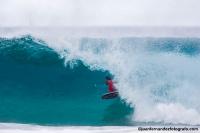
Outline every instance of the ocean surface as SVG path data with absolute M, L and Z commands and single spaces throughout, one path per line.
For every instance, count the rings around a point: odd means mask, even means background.
M 118 126 L 163 125 L 200 125 L 200 92 L 199 88 L 200 84 L 200 38 L 196 37 L 182 37 L 130 36 L 111 36 L 107 37 L 103 36 L 92 36 L 84 34 L 84 36 L 70 36 L 65 34 L 41 33 L 35 31 L 30 33 L 21 31 L 11 35 L 12 29 L 1 30 L 0 45 L 0 123 L 33 124 L 45 126 Z M 107 87 L 105 84 L 105 75 L 113 75 L 120 97 L 110 100 L 102 100 L 101 95 L 107 92 Z

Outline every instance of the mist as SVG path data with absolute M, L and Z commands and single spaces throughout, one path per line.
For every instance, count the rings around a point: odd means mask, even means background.
M 27 26 L 33 27 L 36 26 L 87 26 L 200 26 L 200 7 L 199 9 L 200 1 L 198 0 L 58 0 L 54 1 L 44 0 L 0 0 L 0 27 Z

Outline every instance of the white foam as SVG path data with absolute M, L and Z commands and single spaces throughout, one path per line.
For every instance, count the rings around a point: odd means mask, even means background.
M 110 126 L 102 126 L 98 127 L 86 126 L 57 126 L 59 127 L 51 126 L 40 126 L 36 125 L 18 124 L 13 123 L 11 124 L 1 123 L 0 126 L 0 132 L 3 133 L 33 133 L 37 132 L 42 133 L 114 133 L 112 132 L 118 133 L 135 132 L 137 132 L 137 127 L 133 127 L 119 126 L 114 126 L 116 127 Z
M 173 130 L 173 133 L 179 133 L 178 128 L 194 128 L 196 129 L 200 127 L 196 127 L 188 126 L 189 127 L 181 126 L 172 127 L 170 126 L 144 126 L 140 127 L 130 126 L 101 126 L 97 127 L 93 126 L 55 126 L 46 126 L 30 125 L 26 124 L 4 123 L 0 123 L 0 132 L 3 133 L 43 133 L 114 133 L 112 132 L 119 133 L 133 133 L 131 132 L 138 133 L 142 131 L 138 130 L 140 128 L 161 128 L 159 129 L 166 128 L 176 128 L 176 130 Z M 158 132 L 155 130 L 150 130 L 147 132 L 152 133 Z M 159 132 L 166 133 L 171 132 L 169 131 L 164 130 Z M 194 133 L 198 132 L 198 130 L 195 130 L 191 132 L 195 132 Z M 141 132 L 145 132 L 144 130 Z
M 140 46 L 138 47 L 133 47 L 133 45 L 125 45 L 118 42 L 120 40 L 110 40 L 107 45 L 102 45 L 92 44 L 82 45 L 77 39 L 76 42 L 70 41 L 61 45 L 62 49 L 56 44 L 56 48 L 62 55 L 67 61 L 80 59 L 92 69 L 99 69 L 108 70 L 115 75 L 118 82 L 117 87 L 119 90 L 121 97 L 133 106 L 135 106 L 135 113 L 133 117 L 133 120 L 146 122 L 153 121 L 171 123 L 200 124 L 200 117 L 199 110 L 200 104 L 199 93 L 200 70 L 199 72 L 200 65 L 199 56 L 195 57 L 190 57 L 174 53 L 175 54 L 163 53 L 150 53 Z M 68 53 L 63 52 L 63 48 L 68 50 Z M 101 49 L 97 55 L 96 53 L 96 49 Z
M 191 124 L 196 125 L 200 124 L 200 104 L 199 93 L 200 70 L 199 72 L 200 64 L 200 56 L 192 57 L 175 53 L 150 53 L 145 47 L 149 44 L 133 45 L 125 45 L 120 43 L 120 40 L 114 39 L 107 40 L 107 44 L 101 44 L 89 43 L 83 45 L 79 39 L 71 40 L 65 39 L 63 40 L 58 40 L 56 45 L 51 44 L 51 42 L 47 43 L 52 47 L 58 51 L 66 61 L 68 63 L 75 60 L 81 60 L 92 69 L 97 69 L 108 70 L 115 75 L 117 82 L 118 80 L 117 87 L 119 90 L 121 96 L 128 103 L 135 107 L 135 113 L 132 120 L 146 122 L 153 121 L 157 122 L 176 123 Z M 98 48 L 99 52 L 95 52 Z M 64 48 L 67 52 L 63 51 Z

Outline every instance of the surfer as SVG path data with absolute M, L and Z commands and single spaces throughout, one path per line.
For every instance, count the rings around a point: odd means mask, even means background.
M 118 93 L 114 85 L 115 82 L 113 81 L 111 76 L 107 76 L 105 77 L 106 79 L 106 84 L 108 87 L 108 89 L 109 93 L 107 93 L 103 95 L 102 94 L 102 99 L 110 99 L 117 98 L 118 97 Z
M 114 85 L 114 83 L 111 77 L 110 76 L 106 76 L 106 85 L 108 86 L 108 90 L 109 92 L 113 92 L 117 90 L 116 89 Z

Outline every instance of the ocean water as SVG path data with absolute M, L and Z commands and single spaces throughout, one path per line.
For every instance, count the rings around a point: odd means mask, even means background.
M 127 122 L 122 120 L 132 111 L 128 106 L 119 99 L 104 101 L 101 99 L 101 95 L 107 91 L 106 85 L 104 85 L 104 79 L 107 72 L 98 70 L 91 70 L 80 61 L 76 61 L 76 67 L 64 66 L 64 59 L 61 59 L 59 55 L 52 49 L 46 46 L 36 43 L 31 36 L 24 36 L 26 37 L 11 39 L 1 39 L 0 43 L 1 47 L 1 62 L 1 81 L 0 88 L 1 86 L 0 115 L 1 122 L 9 122 L 30 123 L 50 125 L 52 124 L 57 125 L 63 124 L 72 125 L 89 125 L 126 124 Z
M 72 36 L 64 34 L 41 32 L 26 32 L 22 31 L 13 33 L 12 29 L 1 30 L 0 47 L 0 123 L 9 123 L 32 124 L 50 126 L 127 126 L 150 125 L 200 125 L 200 92 L 199 88 L 200 82 L 200 39 L 197 37 L 166 37 L 123 36 L 92 36 L 84 34 L 83 36 Z M 107 92 L 107 87 L 105 84 L 105 76 L 109 74 L 113 75 L 120 97 L 112 100 L 102 100 L 101 95 Z

